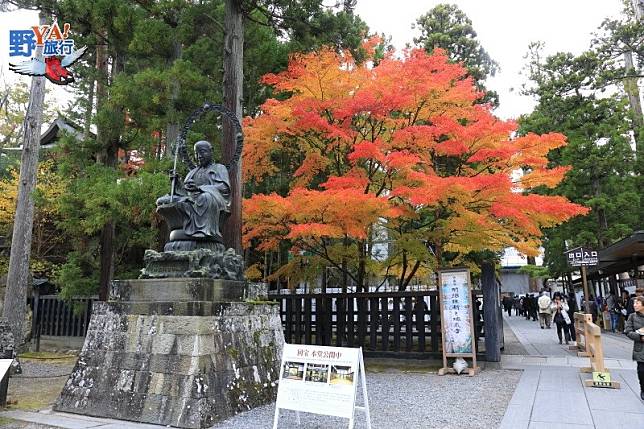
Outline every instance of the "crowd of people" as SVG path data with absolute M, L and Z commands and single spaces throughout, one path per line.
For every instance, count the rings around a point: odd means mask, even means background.
M 514 311 L 514 316 L 523 316 L 528 320 L 539 321 L 542 329 L 548 329 L 562 317 L 566 320 L 561 311 L 565 308 L 566 316 L 572 320 L 572 313 L 579 311 L 576 297 L 574 293 L 564 294 L 556 291 L 552 296 L 544 290 L 539 294 L 534 293 L 523 296 L 504 296 L 502 300 L 502 306 L 510 317 Z M 638 289 L 633 295 L 624 290 L 619 297 L 612 291 L 604 298 L 600 296 L 593 297 L 588 301 L 594 324 L 600 319 L 605 322 L 602 326 L 607 330 L 617 333 L 624 332 L 625 323 L 629 315 L 635 312 L 634 305 L 635 297 L 644 295 L 644 289 Z M 558 305 L 560 310 L 556 311 L 554 305 L 557 297 L 559 297 Z M 581 302 L 585 300 L 582 295 Z
M 595 298 L 591 296 L 588 302 L 590 312 L 595 323 L 601 318 L 605 330 L 617 333 L 622 332 L 633 342 L 633 358 L 637 363 L 637 370 L 641 391 L 641 399 L 644 400 L 644 289 L 638 288 L 633 295 L 625 291 L 618 297 L 613 291 L 605 298 L 599 296 Z M 556 326 L 558 339 L 560 344 L 568 344 L 572 341 L 576 341 L 576 334 L 574 326 L 573 313 L 582 309 L 578 309 L 577 300 L 573 293 L 566 295 L 556 292 L 551 296 L 544 290 L 539 295 L 531 294 L 524 296 L 504 296 L 502 300 L 503 309 L 511 316 L 514 309 L 515 316 L 524 317 L 528 320 L 539 321 L 541 329 L 551 329 L 553 322 Z M 583 296 L 581 302 L 583 306 L 585 302 Z
M 564 340 L 567 345 L 571 340 L 576 342 L 576 336 L 574 328 L 572 315 L 577 309 L 577 302 L 573 293 L 567 296 L 559 292 L 555 292 L 551 297 L 549 293 L 544 290 L 537 297 L 537 294 L 528 294 L 525 296 L 505 296 L 502 301 L 502 305 L 505 311 L 511 316 L 514 309 L 515 316 L 524 317 L 528 320 L 539 321 L 541 329 L 551 329 L 553 323 L 556 325 L 560 345 Z

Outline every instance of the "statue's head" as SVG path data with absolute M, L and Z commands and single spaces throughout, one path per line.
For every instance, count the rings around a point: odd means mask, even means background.
M 212 161 L 212 148 L 211 144 L 207 141 L 202 140 L 195 143 L 194 148 L 195 156 L 199 165 L 203 167 L 209 165 Z

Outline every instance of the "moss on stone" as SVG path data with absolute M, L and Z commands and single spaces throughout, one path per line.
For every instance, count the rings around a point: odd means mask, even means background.
M 243 379 L 239 379 L 229 386 L 227 393 L 229 403 L 232 409 L 237 412 L 246 411 L 251 408 L 274 401 L 277 389 L 268 382 L 267 388 L 262 382 L 248 381 Z
M 277 305 L 280 303 L 279 302 L 272 300 L 260 300 L 248 299 L 244 301 L 244 302 L 251 305 Z
M 230 346 L 232 347 L 225 347 L 226 351 L 231 358 L 237 361 L 239 358 L 239 351 L 237 348 Z

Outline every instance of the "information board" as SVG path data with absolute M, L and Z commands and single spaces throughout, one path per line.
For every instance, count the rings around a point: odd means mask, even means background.
M 285 409 L 341 417 L 349 419 L 349 428 L 353 427 L 355 409 L 366 411 L 367 427 L 370 427 L 362 349 L 305 345 L 285 344 L 283 351 L 276 405 L 274 428 L 277 428 L 280 409 Z M 364 407 L 356 407 L 357 386 L 359 376 L 363 387 Z
M 478 370 L 476 363 L 476 351 L 470 280 L 469 270 L 465 269 L 454 269 L 439 271 L 439 289 L 443 354 L 443 368 L 438 372 L 441 375 L 455 371 L 447 365 L 447 357 L 468 357 L 473 359 L 472 367 L 469 372 L 473 376 Z

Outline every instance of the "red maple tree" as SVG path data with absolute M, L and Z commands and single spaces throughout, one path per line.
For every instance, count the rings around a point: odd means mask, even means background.
M 537 254 L 542 228 L 553 226 L 588 210 L 561 197 L 537 195 L 529 191 L 541 186 L 554 187 L 565 175 L 567 168 L 548 168 L 547 152 L 566 143 L 562 134 L 515 136 L 516 123 L 495 118 L 489 106 L 474 103 L 481 97 L 462 65 L 451 63 L 440 49 L 430 55 L 421 50 L 406 51 L 401 59 L 390 55 L 374 66 L 371 62 L 356 65 L 349 53 L 323 49 L 316 53 L 293 55 L 285 72 L 263 76 L 263 83 L 271 85 L 281 98 L 266 100 L 258 117 L 245 119 L 244 180 L 259 183 L 281 174 L 290 178 L 288 194 L 254 195 L 244 201 L 244 244 L 255 242 L 259 250 L 275 249 L 285 239 L 297 251 L 306 251 L 318 265 L 339 268 L 344 275 L 344 287 L 351 278 L 359 290 L 367 285 L 369 276 L 396 276 L 401 290 L 422 270 L 433 270 L 446 264 L 445 253 L 451 254 L 451 264 L 463 263 L 463 256 L 473 251 L 502 249 L 511 246 L 528 255 Z M 297 270 L 297 257 L 276 274 L 292 274 Z M 382 258 L 376 255 L 376 249 L 387 250 Z

